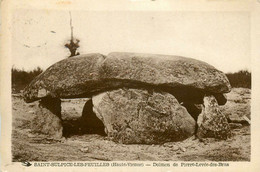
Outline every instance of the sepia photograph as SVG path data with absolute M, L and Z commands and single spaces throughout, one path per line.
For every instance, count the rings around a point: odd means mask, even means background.
M 12 123 L 11 150 L 13 162 L 48 161 L 242 161 L 249 162 L 251 155 L 251 126 L 251 72 L 250 49 L 250 12 L 174 11 L 104 11 L 20 9 L 13 12 L 12 21 L 12 67 L 11 71 L 12 111 Z
M 105 1 L 79 0 L 75 1 L 67 0 L 18 0 L 1 0 L 0 65 L 0 146 L 1 150 L 0 171 L 6 172 L 17 171 L 157 171 L 165 172 L 186 171 L 233 171 L 259 171 L 260 144 L 259 131 L 260 112 L 259 99 L 260 70 L 259 66 L 260 24 L 260 1 L 239 1 L 199 0 L 195 2 L 187 0 L 180 1 L 170 0 L 117 0 Z

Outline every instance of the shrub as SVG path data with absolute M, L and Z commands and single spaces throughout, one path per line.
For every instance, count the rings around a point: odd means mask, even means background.
M 37 76 L 44 71 L 39 67 L 36 68 L 30 71 L 26 71 L 23 69 L 18 69 L 14 67 L 12 67 L 11 76 L 12 74 L 12 92 L 14 93 L 18 93 L 22 90 L 23 90 L 25 86 L 26 86 Z
M 227 73 L 226 75 L 229 80 L 230 83 L 232 87 L 239 88 L 237 87 L 247 88 L 251 88 L 251 73 L 249 71 L 245 70 L 240 70 L 240 71 L 233 73 Z

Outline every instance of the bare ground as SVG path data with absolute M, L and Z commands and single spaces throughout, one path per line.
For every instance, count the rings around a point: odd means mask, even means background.
M 30 127 L 30 123 L 34 116 L 34 111 L 35 103 L 26 104 L 19 95 L 12 95 L 13 109 L 13 120 L 12 143 L 12 151 L 13 161 L 19 162 L 22 161 L 88 161 L 93 160 L 112 161 L 130 161 L 134 160 L 149 161 L 250 161 L 250 153 L 251 149 L 250 138 L 250 126 L 248 125 L 239 126 L 232 130 L 232 137 L 227 140 L 206 139 L 200 140 L 194 137 L 189 138 L 181 142 L 170 142 L 160 145 L 136 145 L 138 144 L 129 145 L 119 144 L 108 140 L 107 137 L 94 134 L 75 135 L 59 140 L 51 140 L 41 135 L 31 133 Z M 227 95 L 228 100 L 227 104 L 221 108 L 224 114 L 225 114 L 236 121 L 243 121 L 243 115 L 250 119 L 250 97 L 251 89 L 235 88 Z

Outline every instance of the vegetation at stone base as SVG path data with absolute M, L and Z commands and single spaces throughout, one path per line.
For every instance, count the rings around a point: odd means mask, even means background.
M 22 90 L 37 76 L 41 73 L 44 71 L 39 67 L 38 67 L 34 69 L 29 71 L 25 71 L 24 69 L 18 69 L 14 67 L 13 66 L 11 70 L 12 80 L 12 93 L 18 93 Z
M 250 72 L 246 70 L 240 70 L 240 71 L 233 73 L 226 73 L 227 78 L 228 78 L 230 83 L 232 87 L 237 88 L 241 87 L 242 88 L 251 88 L 251 72 Z

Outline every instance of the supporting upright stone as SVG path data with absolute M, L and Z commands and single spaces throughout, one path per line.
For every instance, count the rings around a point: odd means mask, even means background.
M 96 114 L 98 118 L 102 120 L 105 126 L 108 135 L 113 141 L 126 144 L 133 144 L 137 143 L 146 144 L 155 144 L 173 141 L 180 141 L 192 136 L 195 132 L 195 127 L 196 123 L 184 107 L 180 105 L 175 97 L 168 93 L 144 90 L 123 88 L 125 89 L 121 89 L 105 92 L 93 97 L 93 110 Z
M 217 101 L 214 96 L 205 96 L 203 102 L 204 100 L 204 106 L 202 106 L 202 112 L 199 116 L 197 121 L 198 125 L 197 136 L 200 138 L 209 138 L 226 139 L 231 136 L 231 132 L 230 127 L 226 118 L 224 114 L 222 114 L 219 108 Z
M 85 103 L 90 99 L 88 98 L 81 98 L 77 99 L 61 99 L 61 118 L 63 121 L 72 120 L 76 120 L 82 117 L 82 111 L 85 105 Z
M 63 129 L 61 119 L 61 103 L 60 99 L 56 98 L 43 98 L 39 103 L 39 104 L 36 111 L 36 115 L 32 121 L 31 126 L 32 132 L 43 134 L 50 138 L 55 139 L 59 139 L 62 137 L 62 133 Z

